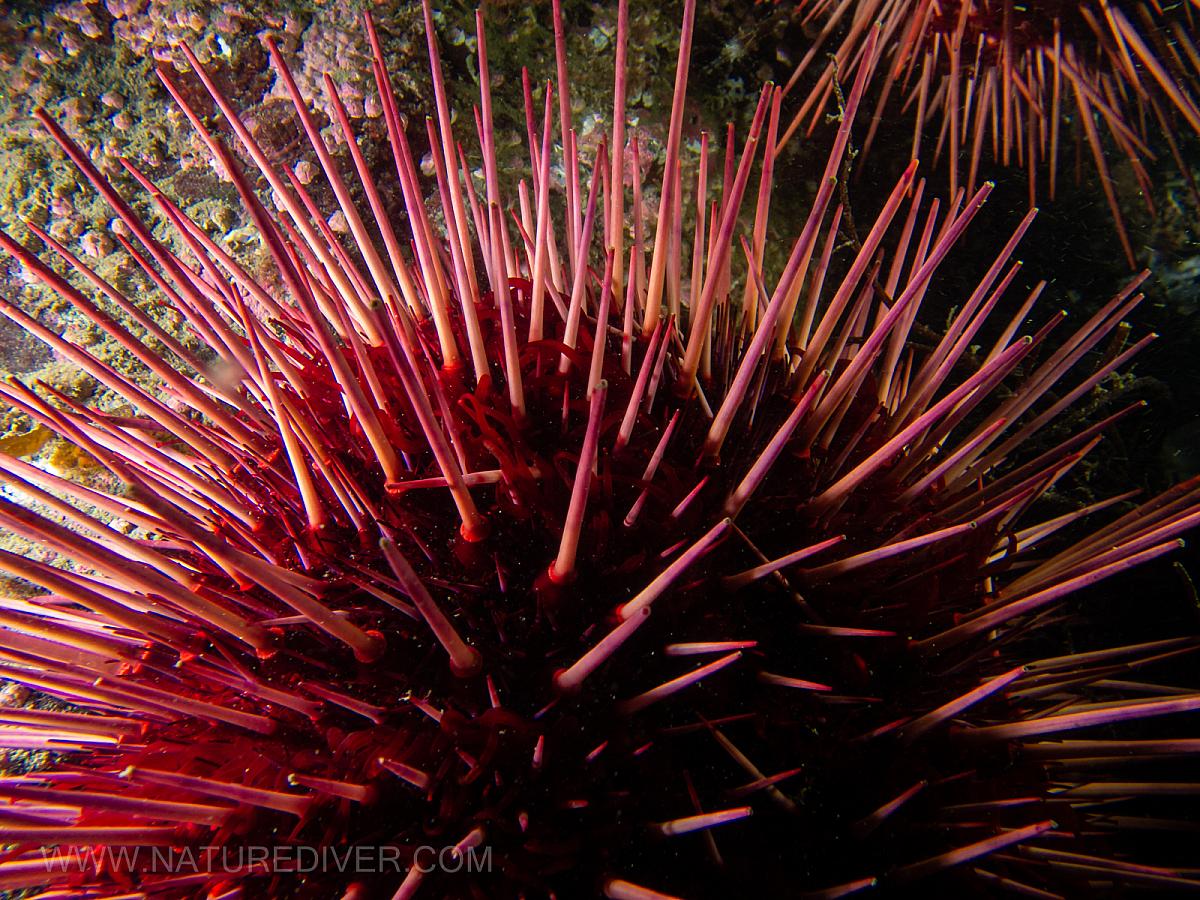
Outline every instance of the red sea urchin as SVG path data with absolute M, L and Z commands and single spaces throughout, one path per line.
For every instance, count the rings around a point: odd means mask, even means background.
M 271 164 L 196 59 L 188 58 L 282 211 L 268 214 L 242 167 L 163 72 L 163 80 L 239 190 L 275 265 L 259 282 L 128 164 L 190 252 L 186 260 L 160 244 L 82 152 L 44 113 L 39 118 L 145 249 L 117 236 L 209 349 L 195 354 L 46 234 L 39 235 L 79 277 L 163 343 L 164 355 L 139 343 L 73 284 L 6 235 L 3 248 L 121 343 L 153 373 L 137 384 L 4 302 L 3 311 L 127 399 L 134 413 L 118 416 L 9 380 L 5 399 L 91 454 L 127 487 L 110 496 L 3 457 L 4 481 L 45 513 L 0 497 L 3 524 L 70 561 L 64 568 L 3 551 L 0 565 L 51 593 L 4 607 L 0 647 L 7 677 L 71 704 L 67 711 L 0 710 L 6 745 L 57 750 L 49 769 L 0 779 L 0 888 L 42 887 L 47 897 L 605 897 L 840 895 L 937 877 L 1046 897 L 1093 885 L 1198 886 L 1191 874 L 1132 860 L 1127 833 L 1180 823 L 1145 799 L 1180 789 L 1124 765 L 1196 751 L 1196 740 L 1091 729 L 1200 709 L 1200 695 L 1119 676 L 1196 648 L 1191 637 L 1093 649 L 1055 643 L 1063 598 L 1170 550 L 1200 513 L 1200 485 L 1186 484 L 1069 543 L 1080 520 L 1128 495 L 1046 519 L 1038 502 L 1129 408 L 1072 434 L 1046 428 L 1147 342 L 1091 353 L 1138 303 L 1137 278 L 1053 350 L 1048 340 L 1064 313 L 1017 337 L 1042 284 L 999 326 L 989 324 L 1021 266 L 1008 261 L 1033 216 L 1026 216 L 932 347 L 909 340 L 921 299 L 991 189 L 943 209 L 907 169 L 859 246 L 843 261 L 832 194 L 869 72 L 861 66 L 811 212 L 772 290 L 761 265 L 773 170 L 762 167 L 750 237 L 734 239 L 757 155 L 774 158 L 781 91 L 765 87 L 745 147 L 711 206 L 702 140 L 693 233 L 684 238 L 681 132 L 695 2 L 686 10 L 657 220 L 650 241 L 635 209 L 628 265 L 623 265 L 625 140 L 619 135 L 580 172 L 557 9 L 558 75 L 529 124 L 533 201 L 508 222 L 494 155 L 484 33 L 479 19 L 481 198 L 455 138 L 428 5 L 425 11 L 438 114 L 427 126 L 445 234 L 434 230 L 370 22 L 378 84 L 411 231 L 411 258 L 388 218 L 330 79 L 325 87 L 372 215 L 364 220 L 296 91 L 297 112 L 355 240 L 343 247 L 302 185 Z M 556 97 L 566 204 L 550 206 Z M 614 121 L 621 124 L 627 12 L 621 4 Z M 278 849 L 342 852 L 300 877 L 301 855 Z M 484 847 L 488 866 L 461 865 Z
M 965 180 L 966 194 L 973 193 L 986 145 L 998 163 L 1020 165 L 1027 170 L 1031 207 L 1040 191 L 1054 198 L 1063 143 L 1073 130 L 1077 146 L 1086 144 L 1130 267 L 1136 258 L 1125 227 L 1104 146 L 1104 134 L 1128 161 L 1140 192 L 1153 212 L 1153 192 L 1145 164 L 1158 153 L 1169 152 L 1197 197 L 1190 166 L 1183 159 L 1176 134 L 1182 129 L 1200 136 L 1200 107 L 1194 94 L 1200 84 L 1200 53 L 1190 36 L 1195 32 L 1196 4 L 1111 3 L 1106 0 L 1059 0 L 1022 4 L 1007 0 L 800 0 L 806 22 L 820 23 L 820 32 L 795 69 L 787 88 L 802 82 L 828 38 L 840 36 L 835 58 L 822 68 L 812 93 L 805 92 L 781 144 L 801 125 L 811 130 L 834 101 L 834 69 L 849 77 L 863 57 L 865 38 L 878 18 L 885 34 L 879 45 L 883 69 L 875 116 L 863 145 L 869 150 L 886 106 L 900 98 L 913 117 L 912 156 L 919 156 L 923 139 L 936 138 L 936 155 L 946 154 L 952 195 Z

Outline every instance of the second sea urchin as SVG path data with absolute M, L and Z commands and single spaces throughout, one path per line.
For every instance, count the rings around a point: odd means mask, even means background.
M 1200 134 L 1200 53 L 1194 43 L 1196 5 L 1082 0 L 1018 3 L 1008 0 L 800 0 L 804 20 L 819 31 L 790 78 L 785 93 L 820 69 L 810 91 L 800 91 L 799 105 L 780 143 L 801 127 L 810 131 L 835 104 L 837 74 L 847 78 L 862 61 L 866 38 L 877 19 L 883 30 L 873 62 L 882 69 L 873 121 L 864 140 L 864 152 L 870 148 L 880 124 L 905 116 L 912 122 L 912 155 L 933 144 L 935 158 L 945 158 L 952 195 L 961 186 L 973 193 L 985 157 L 1026 170 L 1031 207 L 1040 195 L 1054 199 L 1060 168 L 1081 178 L 1083 157 L 1089 158 L 1110 210 L 1121 246 L 1131 267 L 1135 266 L 1135 250 L 1127 231 L 1109 157 L 1112 147 L 1119 151 L 1151 213 L 1154 209 L 1151 162 L 1158 156 L 1170 156 L 1196 199 L 1196 185 L 1184 156 L 1185 138 Z M 820 51 L 836 42 L 836 52 L 825 65 Z
M 1127 762 L 1194 752 L 1194 740 L 1129 737 L 1107 727 L 1200 709 L 1200 694 L 1119 676 L 1195 648 L 1191 638 L 1063 650 L 1054 627 L 1069 594 L 1173 550 L 1200 512 L 1200 487 L 1188 483 L 1080 537 L 1078 523 L 1127 495 L 1047 518 L 1039 502 L 1132 406 L 1071 434 L 1047 428 L 1140 350 L 1108 340 L 1139 299 L 1137 278 L 1059 344 L 1060 312 L 1019 336 L 1044 284 L 1009 313 L 997 314 L 1021 266 L 1009 260 L 1033 216 L 1024 218 L 934 343 L 910 339 L 924 295 L 991 189 L 943 209 L 908 167 L 860 243 L 840 249 L 836 182 L 870 70 L 860 67 L 810 213 L 777 279 L 762 270 L 781 91 L 764 88 L 745 145 L 714 197 L 703 139 L 698 172 L 683 177 L 681 138 L 695 3 L 687 3 L 656 222 L 642 223 L 641 167 L 633 165 L 631 246 L 626 250 L 624 60 L 628 11 L 621 3 L 613 136 L 585 166 L 575 140 L 557 7 L 558 74 L 529 124 L 533 198 L 510 221 L 493 149 L 485 35 L 479 19 L 481 196 L 455 136 L 428 5 L 425 12 L 438 115 L 427 127 L 444 232 L 432 222 L 373 29 L 374 66 L 410 232 L 402 239 L 384 210 L 382 174 L 368 171 L 331 79 L 325 89 L 371 215 L 363 217 L 275 48 L 272 57 L 354 240 L 339 242 L 302 183 L 271 163 L 197 59 L 188 59 L 280 210 L 268 212 L 251 177 L 165 71 L 162 79 L 240 192 L 274 265 L 258 280 L 128 164 L 189 252 L 185 259 L 158 242 L 80 148 L 42 112 L 37 116 L 130 231 L 118 238 L 207 348 L 197 354 L 43 231 L 38 235 L 74 273 L 66 278 L 6 235 L 4 249 L 117 340 L 152 373 L 135 382 L 4 301 L 3 311 L 129 402 L 127 415 L 91 409 L 43 385 L 5 384 L 5 400 L 88 452 L 126 487 L 108 495 L 5 456 L 3 481 L 37 508 L 0 498 L 0 521 L 68 564 L 1 553 L 0 565 L 50 593 L 4 606 L 0 630 L 5 676 L 70 704 L 68 710 L 0 710 L 4 745 L 55 750 L 51 767 L 0 779 L 0 888 L 43 887 L 42 897 L 652 897 L 853 893 L 942 877 L 1044 897 L 1095 884 L 1197 885 L 1187 874 L 1130 860 L 1126 833 L 1174 819 L 1139 802 L 1179 787 L 1125 772 Z M 269 847 L 388 848 L 368 867 L 327 866 L 306 874 L 231 850 Z M 425 864 L 423 848 L 489 849 L 489 871 Z M 94 851 L 133 846 L 209 852 L 189 867 Z M 152 351 L 101 309 L 111 301 L 163 346 Z M 753 227 L 741 238 L 737 222 L 757 169 Z M 565 177 L 564 204 L 552 204 L 554 155 Z

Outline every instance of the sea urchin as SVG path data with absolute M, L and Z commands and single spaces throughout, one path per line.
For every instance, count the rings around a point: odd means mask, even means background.
M 822 69 L 811 92 L 800 91 L 800 103 L 781 142 L 802 126 L 810 131 L 834 103 L 836 76 L 848 77 L 861 62 L 867 36 L 878 19 L 884 32 L 876 50 L 884 69 L 874 116 L 863 147 L 869 150 L 881 122 L 893 122 L 888 103 L 901 103 L 913 121 L 912 156 L 920 155 L 923 140 L 936 139 L 935 157 L 946 156 L 951 194 L 961 186 L 973 193 L 987 148 L 997 163 L 1025 168 L 1031 207 L 1040 193 L 1054 199 L 1064 147 L 1073 138 L 1076 159 L 1090 157 L 1129 264 L 1135 266 L 1135 252 L 1127 232 L 1104 138 L 1123 155 L 1152 214 L 1154 193 L 1147 165 L 1157 154 L 1170 153 L 1195 198 L 1200 196 L 1181 150 L 1180 135 L 1200 135 L 1200 109 L 1195 94 L 1200 85 L 1200 54 L 1191 37 L 1195 30 L 1196 4 L 1070 0 L 1021 4 L 1007 0 L 801 0 L 804 21 L 820 28 L 789 80 L 785 93 L 816 68 Z M 827 66 L 814 66 L 829 39 L 840 41 Z
M 47 234 L 37 233 L 73 274 L 64 276 L 6 235 L 0 245 L 145 365 L 146 378 L 127 377 L 4 301 L 3 311 L 128 401 L 128 414 L 94 410 L 44 385 L 4 384 L 6 401 L 85 450 L 125 486 L 111 495 L 3 457 L 4 483 L 33 504 L 0 498 L 0 521 L 67 564 L 0 552 L 0 565 L 49 591 L 0 612 L 0 653 L 7 677 L 70 704 L 65 710 L 0 710 L 0 742 L 56 751 L 48 769 L 0 778 L 0 888 L 42 887 L 41 897 L 606 897 L 840 895 L 942 876 L 1045 897 L 1092 884 L 1198 885 L 1191 875 L 1129 861 L 1123 833 L 1173 816 L 1139 804 L 1179 786 L 1123 774 L 1126 761 L 1195 751 L 1194 740 L 1064 734 L 1200 708 L 1200 695 L 1116 675 L 1194 649 L 1187 637 L 1118 647 L 1055 649 L 1061 601 L 1073 592 L 1171 551 L 1200 513 L 1200 486 L 1188 483 L 1071 542 L 1080 520 L 1128 495 L 1046 518 L 1039 501 L 1130 408 L 1070 434 L 1048 428 L 1150 339 L 1093 354 L 1140 300 L 1138 277 L 1058 345 L 1062 312 L 1019 336 L 1042 287 L 992 325 L 1021 264 L 1008 262 L 1033 215 L 1024 218 L 935 342 L 909 337 L 935 274 L 986 200 L 988 184 L 962 204 L 928 203 L 910 165 L 860 243 L 840 249 L 835 186 L 870 69 L 860 66 L 810 212 L 777 278 L 762 269 L 782 92 L 764 87 L 744 146 L 715 197 L 703 139 L 698 170 L 684 177 L 681 134 L 695 2 L 686 5 L 656 221 L 643 224 L 641 166 L 632 166 L 632 242 L 626 257 L 624 63 L 628 13 L 620 4 L 613 135 L 585 165 L 573 131 L 560 10 L 554 8 L 558 72 L 529 124 L 532 185 L 511 219 L 495 159 L 484 27 L 479 25 L 481 195 L 453 127 L 429 6 L 424 6 L 437 116 L 427 126 L 443 228 L 431 218 L 371 21 L 366 26 L 409 231 L 402 238 L 383 207 L 384 174 L 368 171 L 332 79 L 324 83 L 370 215 L 361 212 L 276 49 L 270 55 L 353 237 L 344 245 L 299 180 L 272 164 L 194 55 L 189 60 L 257 174 L 251 176 L 165 71 L 161 78 L 241 194 L 274 267 L 258 280 L 126 162 L 188 253 L 168 250 L 47 114 L 37 117 L 129 230 L 115 236 L 183 318 L 204 351 L 168 332 Z M 305 857 L 279 848 L 371 852 L 296 874 Z M 112 302 L 162 348 L 138 342 L 99 303 Z M 758 171 L 752 228 L 741 238 L 738 217 Z M 485 847 L 487 867 L 460 864 Z M 259 175 L 279 213 L 259 200 Z

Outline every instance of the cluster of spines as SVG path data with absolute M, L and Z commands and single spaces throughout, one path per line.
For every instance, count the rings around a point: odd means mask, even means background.
M 862 146 L 868 152 L 890 104 L 902 103 L 913 119 L 912 156 L 918 157 L 932 125 L 936 130 L 935 159 L 945 153 L 951 195 L 963 184 L 962 160 L 966 159 L 966 193 L 974 191 L 988 144 L 997 163 L 1024 167 L 1031 207 L 1040 193 L 1056 197 L 1065 121 L 1076 123 L 1076 139 L 1091 157 L 1130 267 L 1137 264 L 1112 176 L 1106 139 L 1127 159 L 1149 212 L 1154 215 L 1154 193 L 1146 164 L 1156 158 L 1155 143 L 1161 139 L 1198 198 L 1177 130 L 1180 119 L 1193 134 L 1200 134 L 1200 104 L 1194 95 L 1200 76 L 1200 52 L 1194 42 L 1195 12 L 1185 4 L 1166 13 L 1158 4 L 1136 3 L 1142 28 L 1118 4 L 1079 2 L 1067 27 L 1055 12 L 1020 7 L 1009 0 L 967 0 L 948 4 L 927 0 L 906 2 L 814 0 L 803 4 L 806 23 L 820 21 L 820 31 L 790 76 L 784 92 L 789 94 L 821 60 L 827 41 L 840 40 L 832 62 L 825 66 L 795 112 L 781 144 L 802 128 L 811 133 L 833 102 L 836 81 L 866 61 L 883 66 L 875 114 Z M 883 23 L 883 38 L 873 54 L 864 54 L 866 39 L 877 19 Z M 1083 32 L 1083 41 L 1070 37 L 1071 25 Z M 1092 41 L 1099 51 L 1089 52 L 1084 41 Z M 1038 188 L 1042 171 L 1047 184 Z
M 1038 284 L 965 379 L 954 376 L 1021 268 L 1011 258 L 1033 215 L 1025 216 L 931 351 L 917 353 L 908 338 L 933 277 L 992 189 L 929 204 L 911 164 L 841 272 L 832 262 L 843 209 L 829 210 L 871 66 L 859 66 L 814 204 L 772 291 L 762 270 L 782 93 L 765 88 L 739 159 L 730 140 L 720 199 L 708 202 L 706 138 L 701 141 L 689 291 L 684 289 L 681 125 L 695 4 L 687 4 L 655 236 L 649 247 L 636 202 L 630 252 L 624 255 L 624 65 L 629 12 L 620 4 L 613 134 L 584 180 L 571 127 L 561 13 L 554 9 L 559 78 L 548 86 L 539 134 L 530 90 L 526 105 L 533 181 L 509 226 L 494 154 L 486 48 L 480 19 L 482 199 L 454 134 L 428 4 L 425 9 L 438 117 L 427 124 L 445 232 L 433 229 L 370 20 L 374 67 L 412 235 L 407 259 L 330 80 L 324 86 L 373 216 L 364 222 L 277 50 L 270 53 L 350 228 L 354 255 L 336 239 L 299 180 L 273 167 L 196 59 L 186 55 L 281 207 L 269 214 L 234 156 L 162 77 L 234 184 L 261 233 L 287 301 L 256 280 L 128 163 L 195 262 L 159 243 L 77 146 L 43 113 L 37 117 L 146 249 L 117 236 L 221 364 L 203 361 L 48 235 L 36 232 L 74 271 L 166 346 L 183 370 L 148 351 L 66 279 L 5 235 L 3 248 L 148 366 L 154 388 L 143 387 L 5 302 L 2 310 L 132 403 L 136 416 L 107 416 L 49 388 L 6 382 L 4 399 L 87 451 L 127 487 L 109 495 L 5 457 L 4 482 L 53 514 L 0 500 L 5 526 L 75 563 L 66 569 L 4 551 L 2 565 L 52 594 L 7 605 L 0 649 L 14 679 L 73 704 L 77 710 L 0 712 L 10 746 L 73 751 L 91 762 L 3 780 L 0 834 L 23 849 L 69 833 L 74 844 L 122 844 L 136 825 L 139 844 L 232 837 L 245 816 L 290 815 L 298 832 L 337 804 L 370 807 L 387 777 L 428 799 L 465 792 L 483 765 L 465 719 L 533 722 L 529 769 L 542 770 L 557 752 L 550 720 L 632 647 L 691 576 L 728 594 L 769 583 L 796 599 L 806 638 L 849 642 L 907 638 L 910 657 L 954 672 L 978 662 L 979 681 L 955 696 L 933 683 L 894 719 L 879 698 L 851 695 L 761 653 L 761 637 L 716 632 L 665 641 L 663 660 L 697 656 L 703 661 L 619 696 L 613 712 L 627 720 L 748 666 L 766 695 L 780 689 L 830 708 L 865 710 L 871 725 L 856 741 L 913 743 L 945 731 L 964 747 L 1012 742 L 1069 781 L 1076 752 L 1055 738 L 1068 731 L 1197 709 L 1197 695 L 1107 677 L 1195 648 L 1188 639 L 1120 647 L 1007 666 L 997 674 L 980 657 L 1013 646 L 1075 591 L 1171 551 L 1199 514 L 1200 487 L 1185 484 L 1055 554 L 1038 548 L 1126 495 L 1028 526 L 1017 523 L 1133 406 L 1021 462 L 1027 440 L 1121 366 L 1150 339 L 1117 350 L 1061 396 L 1060 384 L 1138 304 L 1140 275 L 1053 351 L 1044 346 L 1062 313 L 1028 337 L 1016 337 L 1044 286 Z M 508 584 L 501 559 L 486 586 L 508 604 L 587 603 L 592 623 L 547 665 L 507 672 L 418 525 L 451 514 L 466 543 L 486 547 L 506 508 L 478 498 L 489 487 L 526 506 L 555 475 L 564 487 L 544 586 Z M 1056 825 L 1039 818 L 825 890 L 828 897 L 965 866 L 1016 891 L 1024 887 L 1005 854 L 1040 872 L 1084 865 L 1136 881 L 1145 867 L 1060 850 L 1036 840 Z M 661 561 L 607 620 L 577 577 L 603 561 L 580 559 L 591 509 L 619 504 L 621 530 L 644 536 L 660 520 L 668 537 L 648 558 Z M 749 780 L 733 796 L 796 810 L 782 787 L 804 767 L 765 773 L 725 731 L 750 712 L 668 726 L 636 756 L 670 733 L 710 737 Z M 647 827 L 663 837 L 711 831 L 747 819 L 752 805 L 708 806 L 692 791 L 694 809 Z M 956 593 L 928 617 L 880 599 L 957 564 Z M 502 435 L 541 428 L 580 448 L 563 475 Z M 1054 800 L 1084 817 L 1091 798 L 1153 792 L 1155 783 L 1089 780 Z M 779 506 L 809 538 L 771 559 L 753 528 Z M 564 151 L 566 228 L 557 234 L 549 200 L 554 96 Z M 1085 742 L 1097 758 L 1192 752 L 1191 741 Z M 862 816 L 855 833 L 869 837 L 930 787 L 921 780 Z M 3 887 L 44 884 L 46 860 L 21 852 L 0 864 Z M 340 647 L 364 664 L 391 663 L 368 687 L 320 658 Z M 763 155 L 750 239 L 734 240 L 760 145 Z M 799 483 L 763 495 L 784 454 L 808 460 Z M 449 822 L 462 853 L 490 836 L 461 811 Z M 615 876 L 601 883 L 609 898 L 665 896 Z M 134 525 L 139 537 L 108 527 L 62 496 Z M 1135 698 L 1088 703 L 1086 691 L 1105 682 Z M 632 468 L 635 489 L 618 497 L 606 478 Z M 259 740 L 272 749 L 255 769 L 236 771 Z M 425 874 L 414 865 L 395 896 L 414 895 Z M 179 876 L 154 882 L 158 892 L 205 884 Z M 747 261 L 740 299 L 732 263 L 739 248 Z M 412 683 L 433 650 L 440 674 Z M 1019 374 L 1006 397 L 984 416 L 982 405 Z M 843 599 L 852 583 L 881 608 Z M 485 301 L 477 265 L 493 288 Z M 605 738 L 582 761 L 602 758 Z

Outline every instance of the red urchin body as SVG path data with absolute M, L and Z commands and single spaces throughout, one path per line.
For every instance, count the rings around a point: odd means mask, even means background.
M 847 78 L 860 63 L 865 38 L 876 18 L 882 21 L 884 39 L 879 46 L 881 77 L 875 117 L 863 144 L 868 151 L 881 121 L 890 121 L 889 104 L 901 104 L 913 121 L 912 156 L 920 157 L 924 141 L 936 141 L 935 159 L 946 154 L 951 195 L 963 184 L 969 196 L 977 186 L 982 159 L 989 153 L 999 165 L 1018 165 L 1027 171 L 1031 207 L 1040 195 L 1054 197 L 1068 142 L 1074 142 L 1076 160 L 1089 156 L 1111 212 L 1121 245 L 1131 267 L 1137 266 L 1111 171 L 1108 146 L 1115 147 L 1129 164 L 1140 193 L 1153 214 L 1152 178 L 1145 167 L 1158 155 L 1170 154 L 1196 197 L 1196 188 L 1181 149 L 1183 136 L 1200 134 L 1200 107 L 1197 102 L 1200 56 L 1194 43 L 1195 11 L 1185 3 L 1166 10 L 1156 3 L 1059 2 L 1016 4 L 1008 0 L 911 0 L 907 2 L 834 3 L 822 1 L 800 3 L 806 21 L 820 23 L 820 32 L 789 80 L 788 90 L 803 80 L 828 38 L 840 39 L 833 61 L 822 67 L 813 91 L 804 95 L 782 142 L 803 125 L 810 132 L 834 103 L 834 74 Z
M 0 711 L 9 745 L 52 748 L 63 753 L 49 769 L 0 780 L 0 888 L 47 886 L 40 897 L 720 896 L 903 890 L 929 876 L 1026 892 L 1075 890 L 1082 883 L 1196 885 L 1188 875 L 1127 859 L 1121 831 L 1095 802 L 1154 793 L 1154 781 L 1132 787 L 1120 761 L 1194 750 L 1181 738 L 1138 743 L 1102 729 L 1200 708 L 1200 694 L 1111 678 L 1195 648 L 1192 639 L 1047 652 L 1061 601 L 1075 591 L 1164 554 L 1200 513 L 1193 483 L 1142 505 L 1090 535 L 1062 542 L 1079 521 L 1125 496 L 1047 519 L 1038 502 L 1132 408 L 1035 446 L 1045 427 L 1117 369 L 1146 341 L 1082 366 L 1137 304 L 1140 276 L 1059 344 L 1056 315 L 1020 336 L 1040 285 L 1014 314 L 992 315 L 1020 269 L 1009 258 L 1033 216 L 1025 217 L 932 348 L 908 338 L 932 279 L 991 188 L 944 210 L 906 170 L 866 237 L 843 261 L 830 206 L 868 71 L 861 68 L 807 222 L 785 270 L 768 282 L 760 267 L 772 168 L 759 169 L 754 229 L 737 239 L 738 212 L 753 191 L 756 156 L 772 158 L 779 130 L 780 91 L 764 91 L 733 175 L 715 199 L 704 168 L 693 235 L 683 236 L 680 139 L 694 3 L 686 11 L 658 219 L 623 259 L 623 138 L 588 167 L 575 154 L 569 104 L 559 106 L 558 133 L 567 135 L 565 212 L 551 212 L 554 99 L 566 94 L 565 62 L 530 129 L 534 177 L 530 203 L 510 223 L 491 145 L 488 75 L 480 20 L 482 197 L 454 137 L 427 6 L 438 120 L 428 126 L 445 232 L 432 225 L 374 36 L 375 67 L 409 224 L 402 241 L 385 215 L 331 81 L 326 83 L 371 215 L 364 220 L 296 93 L 301 124 L 312 142 L 355 240 L 337 241 L 300 183 L 272 166 L 194 58 L 192 63 L 281 210 L 269 213 L 240 163 L 184 104 L 219 163 L 236 183 L 275 265 L 259 282 L 130 166 L 189 250 L 188 260 L 162 246 L 68 137 L 38 117 L 111 204 L 145 251 L 120 237 L 210 349 L 201 359 L 165 332 L 163 357 L 130 337 L 77 288 L 7 236 L 3 247 L 152 370 L 145 389 L 5 303 L 2 310 L 129 400 L 129 416 L 89 409 L 63 395 L 9 381 L 7 400 L 90 453 L 127 486 L 107 496 L 5 457 L 8 486 L 47 508 L 45 515 L 0 499 L 0 519 L 70 562 L 64 569 L 4 551 L 0 564 L 51 593 L 10 604 L 0 634 L 6 676 L 72 704 L 69 712 Z M 248 848 L 368 849 L 365 865 L 325 865 L 302 876 Z M 92 852 L 131 844 L 192 853 L 193 867 Z M 47 235 L 42 237 L 96 291 L 146 318 Z M 1102 777 L 1060 738 L 1082 728 Z M 623 71 L 618 63 L 614 121 L 623 122 Z M 453 865 L 487 849 L 488 871 Z M 81 512 L 66 495 L 133 529 Z

